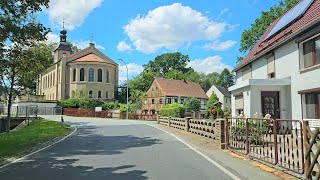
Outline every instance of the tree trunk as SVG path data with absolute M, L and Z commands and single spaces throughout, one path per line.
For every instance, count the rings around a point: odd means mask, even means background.
M 7 122 L 6 132 L 8 133 L 10 132 L 11 122 L 11 111 L 12 103 L 13 93 L 14 87 L 15 71 L 15 67 L 12 68 L 12 73 L 10 81 L 11 81 L 10 84 L 9 94 L 8 101 L 8 107 Z

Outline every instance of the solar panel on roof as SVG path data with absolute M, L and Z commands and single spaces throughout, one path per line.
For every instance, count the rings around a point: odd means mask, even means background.
M 290 23 L 305 13 L 306 11 L 310 6 L 314 0 L 301 0 L 296 6 L 291 9 L 284 15 L 281 18 L 278 22 L 266 37 L 265 40 L 269 38 L 274 35 L 285 27 Z

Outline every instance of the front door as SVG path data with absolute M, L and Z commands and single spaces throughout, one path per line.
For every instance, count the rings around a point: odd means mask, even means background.
M 262 91 L 261 94 L 261 99 L 262 113 L 264 117 L 266 114 L 270 114 L 272 119 L 278 119 L 280 118 L 279 101 L 279 91 Z

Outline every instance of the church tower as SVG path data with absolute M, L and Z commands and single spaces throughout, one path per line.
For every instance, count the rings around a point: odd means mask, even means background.
M 66 37 L 67 39 L 66 33 L 67 35 L 67 31 L 63 29 L 63 30 L 60 31 L 60 42 L 56 49 L 54 51 L 54 62 L 58 62 L 59 61 L 63 58 L 70 55 L 71 53 L 71 46 L 67 44 Z

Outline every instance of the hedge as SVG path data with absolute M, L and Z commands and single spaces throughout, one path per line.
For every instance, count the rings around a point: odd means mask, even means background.
M 166 106 L 163 106 L 160 111 L 161 112 L 159 112 L 161 116 L 174 117 L 179 117 L 183 118 L 185 113 L 185 108 L 179 104 L 177 103 L 173 103 Z
M 101 100 L 95 99 L 83 99 L 71 98 L 66 100 L 60 101 L 59 100 L 58 105 L 63 107 L 64 108 L 70 108 L 91 109 L 91 110 L 96 108 L 94 107 L 102 107 L 103 110 L 116 109 L 118 105 L 117 101 L 116 103 L 112 102 L 105 102 Z

